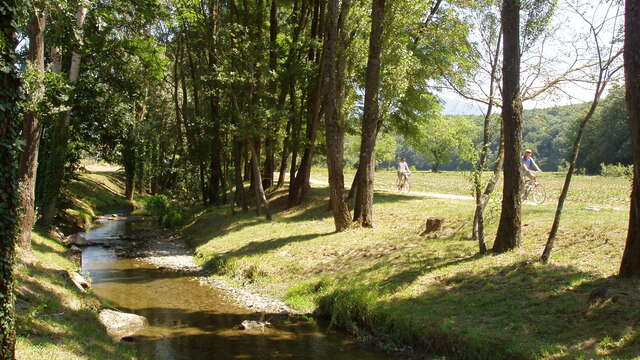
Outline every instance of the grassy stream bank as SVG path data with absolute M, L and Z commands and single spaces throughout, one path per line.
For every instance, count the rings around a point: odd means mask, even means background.
M 67 248 L 58 241 L 34 232 L 32 237 L 33 257 L 23 252 L 19 254 L 18 265 L 16 269 L 17 318 L 17 359 L 25 360 L 120 359 L 137 359 L 136 350 L 132 344 L 114 344 L 96 317 L 101 306 L 99 300 L 89 292 L 83 293 L 76 289 L 66 275 L 66 271 L 79 271 L 79 264 L 71 258 Z M 96 214 L 125 208 L 131 206 L 123 197 L 122 185 L 118 177 L 110 173 L 82 175 L 64 191 L 69 202 L 69 209 L 59 216 L 65 224 L 64 228 L 78 230 L 89 226 Z
M 230 215 L 228 208 L 212 209 L 183 230 L 184 235 L 195 249 L 198 260 L 219 277 L 281 298 L 295 308 L 328 316 L 337 324 L 362 335 L 372 333 L 398 346 L 410 344 L 423 350 L 468 359 L 632 359 L 640 357 L 640 294 L 638 281 L 622 281 L 615 277 L 624 245 L 628 214 L 614 207 L 588 208 L 588 198 L 568 203 L 551 265 L 543 266 L 538 261 L 555 208 L 550 202 L 540 206 L 524 205 L 523 249 L 500 255 L 477 256 L 477 243 L 468 239 L 473 209 L 470 201 L 437 199 L 384 192 L 375 195 L 375 229 L 357 229 L 335 234 L 325 187 L 315 187 L 310 202 L 301 207 L 287 210 L 284 190 L 273 195 L 273 206 L 278 210 L 272 223 L 266 222 L 253 213 Z M 600 189 L 610 189 L 611 200 L 601 191 L 594 192 L 594 203 L 617 203 L 619 188 L 625 188 L 624 181 L 592 177 L 575 181 Z M 419 235 L 428 216 L 446 217 L 446 228 L 436 237 L 425 238 Z M 490 209 L 487 238 L 490 246 L 495 233 L 498 214 Z M 549 192 L 555 193 L 554 182 L 548 182 Z

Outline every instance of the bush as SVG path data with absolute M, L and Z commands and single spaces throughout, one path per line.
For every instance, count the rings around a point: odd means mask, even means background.
M 620 177 L 624 176 L 632 180 L 633 174 L 633 169 L 631 165 L 624 165 L 619 163 L 617 164 L 607 164 L 601 163 L 600 166 L 601 169 L 600 172 L 602 176 L 613 177 Z
M 182 209 L 174 204 L 164 195 L 154 195 L 143 198 L 144 209 L 150 214 L 158 217 L 159 222 L 162 226 L 172 228 L 184 225 L 186 218 Z

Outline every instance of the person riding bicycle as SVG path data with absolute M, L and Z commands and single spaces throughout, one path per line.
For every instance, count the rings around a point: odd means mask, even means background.
M 538 172 L 543 172 L 540 168 L 536 163 L 532 157 L 532 149 L 526 149 L 524 154 L 521 159 L 521 163 L 523 172 L 523 176 L 525 184 L 524 193 L 524 199 L 527 199 L 529 192 L 536 182 L 536 176 Z
M 543 172 L 540 168 L 536 163 L 532 157 L 532 149 L 526 149 L 524 154 L 521 159 L 521 163 L 523 168 L 523 175 L 529 180 L 535 182 L 537 172 Z
M 401 158 L 399 163 L 398 166 L 398 180 L 402 182 L 407 181 L 409 176 L 411 173 L 409 169 L 408 165 L 404 157 L 402 158 Z

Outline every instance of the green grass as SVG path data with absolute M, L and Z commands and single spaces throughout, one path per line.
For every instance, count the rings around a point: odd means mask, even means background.
M 134 359 L 138 358 L 132 344 L 114 344 L 97 320 L 97 313 L 100 307 L 98 299 L 91 294 L 81 294 L 66 277 L 65 270 L 77 270 L 77 265 L 67 257 L 65 246 L 33 232 L 32 243 L 36 262 L 20 261 L 16 269 L 17 275 L 16 291 L 18 295 L 17 308 L 17 331 L 16 358 L 23 360 L 31 360 L 110 359 Z
M 94 173 L 80 174 L 78 179 L 70 182 L 63 191 L 65 209 L 62 215 L 64 222 L 72 224 L 77 228 L 82 229 L 87 229 L 92 224 L 93 220 L 96 215 L 110 212 L 120 211 L 131 207 L 131 203 L 124 198 L 124 193 L 123 189 L 124 185 L 120 174 L 107 172 L 105 173 Z
M 523 211 L 523 247 L 507 254 L 478 256 L 476 243 L 468 239 L 473 211 L 472 201 L 448 200 L 383 192 L 375 196 L 374 229 L 355 229 L 335 234 L 325 187 L 314 187 L 311 200 L 301 207 L 285 210 L 283 192 L 273 194 L 273 205 L 278 211 L 270 224 L 252 213 L 231 216 L 228 209 L 212 209 L 183 231 L 196 250 L 200 262 L 227 279 L 282 298 L 297 309 L 327 315 L 334 323 L 360 334 L 373 333 L 393 344 L 413 344 L 430 351 L 471 359 L 606 359 L 631 359 L 640 357 L 640 297 L 638 280 L 623 281 L 616 278 L 625 240 L 628 215 L 626 210 L 606 209 L 589 211 L 585 204 L 612 204 L 625 209 L 625 202 L 615 200 L 629 184 L 617 179 L 579 176 L 576 180 L 576 192 L 567 203 L 551 264 L 544 266 L 538 262 L 552 220 L 555 204 L 525 205 Z M 460 173 L 419 173 L 411 179 L 433 185 L 425 191 L 465 194 L 466 182 Z M 445 236 L 429 240 L 418 236 L 428 216 L 446 217 Z M 591 290 L 606 287 L 630 294 L 620 301 L 591 304 L 587 301 Z M 487 237 L 490 247 L 496 230 L 499 210 L 495 204 L 488 217 Z M 562 181 L 554 174 L 545 174 L 545 184 L 552 191 Z M 377 188 L 381 187 L 396 174 L 377 174 Z M 321 173 L 317 170 L 312 178 L 319 178 Z
M 611 177 L 574 175 L 572 181 L 567 201 L 585 206 L 594 205 L 622 208 L 628 208 L 631 182 L 625 177 Z M 414 171 L 410 177 L 411 191 L 441 193 L 472 196 L 469 172 L 459 172 L 447 171 L 436 173 L 424 171 Z M 557 202 L 560 193 L 564 182 L 565 174 L 557 172 L 539 174 L 539 182 L 543 184 L 547 193 L 547 202 Z M 396 170 L 381 170 L 376 172 L 376 189 L 380 190 L 391 191 L 395 190 Z M 327 182 L 327 169 L 314 169 L 311 178 Z M 355 170 L 349 168 L 345 173 L 345 183 L 350 185 L 355 174 Z M 496 194 L 501 194 L 502 188 L 502 177 L 496 189 Z M 488 178 L 491 174 L 487 172 L 483 177 Z

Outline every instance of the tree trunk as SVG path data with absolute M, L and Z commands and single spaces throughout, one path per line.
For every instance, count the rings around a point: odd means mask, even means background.
M 379 119 L 379 110 L 378 97 L 380 81 L 382 40 L 384 25 L 385 0 L 372 0 L 372 20 L 369 44 L 369 55 L 367 69 L 365 89 L 364 112 L 363 116 L 359 166 L 359 181 L 356 196 L 354 211 L 354 221 L 359 223 L 364 227 L 373 227 L 373 197 L 375 170 L 375 159 L 374 155 L 377 133 L 376 129 Z
M 263 173 L 263 187 L 268 189 L 274 185 L 273 176 L 275 169 L 275 152 L 277 144 L 277 136 L 280 125 L 275 111 L 271 123 L 273 124 L 267 132 L 267 137 L 265 141 L 265 159 Z M 270 17 L 269 60 L 269 64 L 270 70 L 275 74 L 277 70 L 277 46 L 278 24 L 277 17 L 278 9 L 276 0 L 272 0 L 270 8 Z M 277 80 L 273 78 L 270 85 L 272 106 L 278 111 L 280 107 L 280 103 L 275 97 L 277 90 Z
M 50 226 L 52 223 L 56 214 L 58 197 L 65 175 L 65 168 L 68 149 L 68 135 L 67 130 L 70 124 L 72 114 L 72 110 L 69 110 L 64 113 L 62 120 L 58 123 L 54 133 L 53 148 L 47 166 L 46 186 L 45 186 L 42 216 L 41 222 L 43 226 Z M 69 84 L 75 84 L 79 77 L 81 58 L 80 49 L 83 45 L 83 29 L 87 11 L 83 4 L 79 3 L 76 14 L 76 20 L 75 29 L 80 36 L 76 40 L 75 47 L 72 56 L 69 71 Z
M 625 35 L 624 54 L 626 101 L 629 114 L 628 118 L 633 145 L 634 163 L 634 173 L 631 197 L 629 224 L 626 244 L 619 272 L 620 277 L 635 277 L 640 276 L 640 4 L 635 0 L 626 0 L 625 15 Z
M 20 76 L 15 65 L 18 60 L 15 50 L 17 44 L 15 11 L 20 7 L 15 0 L 6 0 L 3 14 L 0 18 L 0 43 L 4 47 L 0 54 L 0 63 L 9 69 L 0 73 L 0 103 L 7 105 L 0 111 L 0 180 L 0 195 L 3 205 L 0 212 L 0 360 L 13 360 L 15 356 L 15 341 L 16 337 L 15 326 L 14 281 L 15 242 L 19 234 L 19 214 L 20 198 L 18 194 L 18 179 L 19 149 L 18 145 L 20 129 L 20 115 L 17 104 L 22 100 Z M 39 29 L 44 30 L 44 14 L 38 14 L 36 22 Z M 32 52 L 36 60 L 41 53 Z M 36 61 L 32 66 L 39 66 Z
M 492 177 L 486 187 L 483 194 L 481 187 L 482 179 L 482 174 L 486 166 L 489 148 L 489 127 L 494 103 L 496 75 L 498 67 L 502 33 L 502 28 L 499 31 L 494 57 L 491 66 L 489 89 L 489 101 L 483 124 L 483 140 L 482 147 L 479 159 L 474 175 L 474 185 L 476 206 L 472 230 L 472 235 L 473 239 L 478 240 L 480 254 L 485 254 L 487 250 L 484 238 L 484 220 L 483 216 L 486 205 L 498 179 L 502 167 L 503 157 L 502 127 L 501 132 L 498 158 L 496 168 Z
M 505 156 L 504 165 L 504 184 L 501 214 L 495 242 L 493 248 L 493 252 L 504 252 L 519 247 L 521 242 L 521 200 L 520 195 L 523 185 L 522 180 L 520 160 L 522 137 L 522 104 L 520 92 L 520 45 L 519 22 L 520 0 L 504 0 L 501 13 L 503 32 L 503 95 L 502 120 L 503 124 Z
M 36 113 L 30 112 L 24 116 L 22 135 L 26 143 L 20 158 L 19 174 L 20 194 L 20 206 L 23 212 L 18 235 L 17 244 L 31 252 L 31 232 L 36 219 L 35 208 L 35 189 L 38 164 L 38 155 L 42 130 L 42 124 Z M 46 23 L 46 10 L 35 9 L 28 28 L 30 45 L 29 52 L 28 65 L 38 76 L 37 88 L 29 102 L 39 103 L 44 95 L 44 86 L 43 82 L 45 70 L 44 63 L 44 34 Z
M 478 241 L 479 249 L 479 253 L 482 254 L 486 253 L 487 249 L 486 248 L 484 228 L 484 212 L 492 194 L 498 181 L 503 167 L 504 159 L 504 148 L 502 130 L 501 131 L 499 149 L 497 157 L 498 157 L 494 171 L 491 178 L 487 184 L 484 191 L 480 197 L 481 201 L 476 203 L 476 210 L 474 214 L 473 231 L 473 237 Z
M 276 185 L 276 189 L 280 188 L 284 185 L 285 175 L 289 155 L 290 151 L 289 146 L 290 141 L 289 137 L 290 137 L 292 121 L 290 119 L 287 124 L 285 133 L 285 137 L 283 140 L 283 149 L 281 153 L 279 171 L 278 180 Z M 293 99 L 294 105 L 295 108 L 295 99 Z
M 318 86 L 316 85 L 311 93 L 309 115 L 310 117 L 307 126 L 306 146 L 298 169 L 295 178 L 291 184 L 292 188 L 290 194 L 289 205 L 297 205 L 301 203 L 305 195 L 308 191 L 311 169 L 315 152 L 315 144 L 318 130 L 320 126 L 320 96 L 318 96 Z
M 547 242 L 544 249 L 541 257 L 541 261 L 546 264 L 549 260 L 554 244 L 559 226 L 565 200 L 568 194 L 569 188 L 580 148 L 580 145 L 584 129 L 587 123 L 592 117 L 597 107 L 601 95 L 606 86 L 608 81 L 602 78 L 603 74 L 601 71 L 592 103 L 587 113 L 580 122 L 579 126 L 573 146 L 569 166 L 558 202 L 553 222 L 552 227 L 549 233 Z
M 322 63 L 323 104 L 326 129 L 327 162 L 329 174 L 330 198 L 336 231 L 342 231 L 348 228 L 351 222 L 351 215 L 344 199 L 343 150 L 344 126 L 339 122 L 340 118 L 337 97 L 336 68 L 337 70 L 336 58 L 338 51 L 338 34 L 340 30 L 338 18 L 338 0 L 328 0 L 323 58 Z M 343 1 L 343 6 L 348 5 L 349 1 Z
M 245 194 L 243 181 L 242 176 L 242 172 L 243 168 L 242 164 L 242 159 L 243 147 L 242 143 L 239 139 L 235 139 L 233 145 L 234 170 L 235 188 L 234 202 L 238 205 L 242 207 L 243 212 L 248 212 L 248 207 L 247 200 Z
M 257 215 L 260 215 L 260 207 L 264 205 L 266 219 L 271 222 L 272 218 L 269 205 L 269 203 L 265 194 L 264 189 L 260 180 L 261 173 L 259 167 L 259 155 L 256 149 L 255 141 L 250 141 L 249 145 L 252 157 L 251 156 L 251 161 L 253 170 L 254 182 L 255 184 L 254 189 L 256 200 L 256 209 Z

